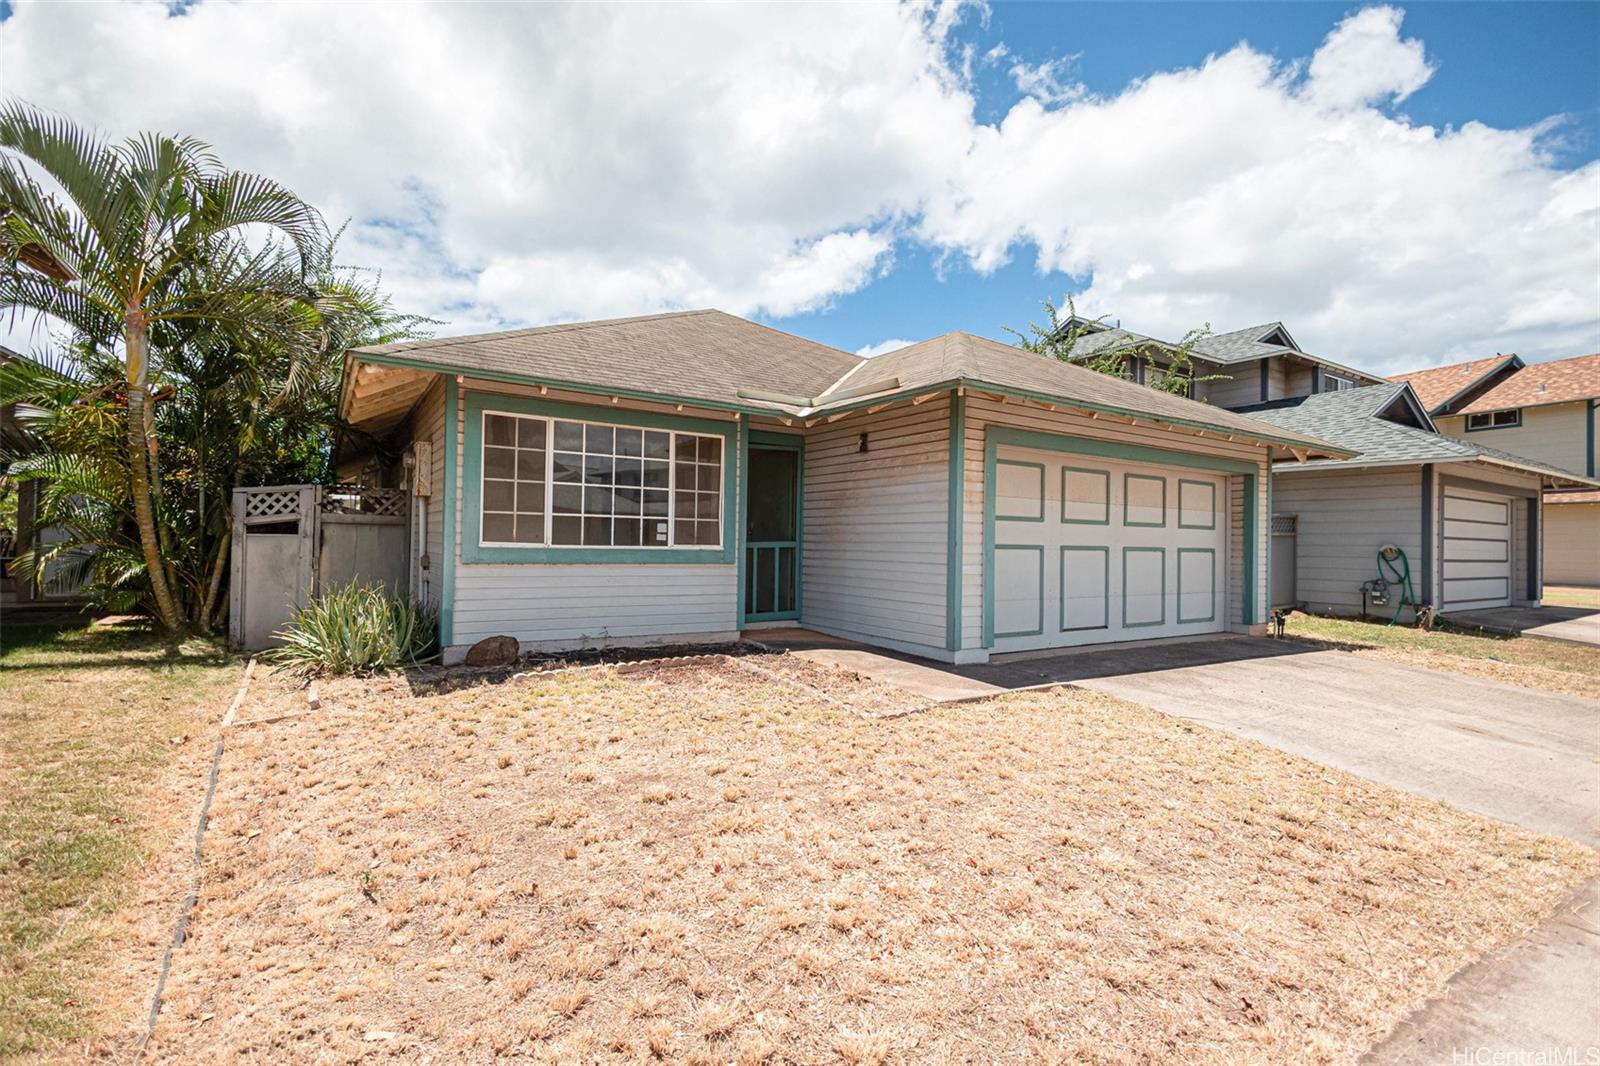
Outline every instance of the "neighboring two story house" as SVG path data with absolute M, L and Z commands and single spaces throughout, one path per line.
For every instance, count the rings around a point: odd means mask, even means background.
M 1396 545 L 1405 555 L 1400 572 L 1410 572 L 1412 602 L 1445 614 L 1510 605 L 1537 605 L 1542 597 L 1544 503 L 1597 487 L 1592 478 L 1576 477 L 1568 463 L 1517 454 L 1507 446 L 1486 447 L 1479 438 L 1454 439 L 1435 423 L 1427 401 L 1411 389 L 1303 351 L 1281 322 L 1201 338 L 1190 347 L 1195 398 L 1359 453 L 1353 458 L 1273 466 L 1272 605 L 1339 614 L 1392 611 L 1400 593 L 1390 592 L 1387 605 L 1374 605 L 1363 585 L 1381 576 L 1377 554 L 1386 545 Z M 1169 370 L 1175 343 L 1076 318 L 1069 324 L 1085 331 L 1073 348 L 1072 361 L 1085 361 L 1117 351 L 1127 354 L 1125 376 L 1145 383 Z
M 1597 410 L 1600 406 L 1600 353 L 1528 365 L 1517 355 L 1501 355 L 1397 376 L 1394 381 L 1408 381 L 1442 433 L 1593 478 L 1600 472 L 1600 442 L 1596 435 Z M 1549 492 L 1545 497 L 1545 578 L 1554 584 L 1600 585 L 1600 490 Z

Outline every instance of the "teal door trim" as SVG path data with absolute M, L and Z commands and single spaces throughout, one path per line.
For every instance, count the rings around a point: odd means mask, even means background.
M 946 648 L 952 651 L 960 650 L 962 642 L 962 619 L 964 552 L 964 453 L 966 397 L 958 390 L 951 397 L 949 423 L 947 519 Z
M 1181 467 L 1242 476 L 1244 484 L 1243 561 L 1243 623 L 1256 624 L 1256 562 L 1260 555 L 1258 512 L 1262 503 L 1257 497 L 1259 465 L 1243 460 L 1003 427 L 990 427 L 986 433 L 984 499 L 983 648 L 994 647 L 995 470 L 1000 446 L 1037 449 L 1076 455 L 1091 455 L 1107 459 Z
M 455 562 L 457 550 L 456 519 L 457 485 L 457 449 L 460 438 L 459 387 L 454 376 L 446 376 L 444 425 L 440 443 L 444 449 L 442 494 L 444 511 L 442 517 L 442 570 L 439 611 L 439 644 L 442 649 L 453 643 L 453 613 Z
M 801 435 L 752 430 L 743 435 L 749 439 L 741 448 L 740 532 L 739 571 L 739 617 L 741 629 L 748 622 L 799 620 L 803 613 L 804 469 L 804 439 Z M 790 541 L 749 541 L 744 539 L 748 533 L 749 453 L 750 449 L 792 452 L 796 457 L 796 481 L 794 497 L 795 540 Z M 783 549 L 792 549 L 794 553 L 794 608 L 788 611 L 745 613 L 752 558 L 761 551 L 779 552 Z M 776 557 L 774 563 L 774 582 L 780 580 Z

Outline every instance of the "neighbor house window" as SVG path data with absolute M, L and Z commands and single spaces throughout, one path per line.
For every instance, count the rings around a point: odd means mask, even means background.
M 1466 429 L 1473 430 L 1513 427 L 1521 424 L 1521 414 L 1520 409 L 1510 409 L 1497 411 L 1471 414 L 1466 417 Z
M 484 546 L 682 547 L 717 546 L 721 543 L 723 441 L 719 436 L 487 412 L 483 416 L 483 485 L 480 539 Z
M 1356 384 L 1353 379 L 1325 372 L 1323 376 L 1324 387 L 1322 391 L 1342 391 L 1356 388 Z

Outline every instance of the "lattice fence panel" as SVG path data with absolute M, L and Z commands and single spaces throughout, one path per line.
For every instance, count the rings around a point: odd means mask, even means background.
M 252 492 L 246 495 L 245 514 L 246 518 L 277 517 L 290 518 L 297 517 L 299 513 L 299 490 L 269 490 L 258 492 Z

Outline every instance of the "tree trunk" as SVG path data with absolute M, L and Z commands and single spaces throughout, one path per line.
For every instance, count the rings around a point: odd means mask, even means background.
M 203 629 L 208 633 L 212 631 L 212 614 L 215 609 L 225 569 L 230 565 L 229 551 L 231 538 L 231 527 L 220 538 L 205 600 L 199 614 L 199 621 Z
M 161 553 L 152 500 L 148 455 L 147 412 L 148 402 L 146 349 L 147 329 L 141 309 L 131 308 L 126 312 L 124 330 L 128 375 L 128 412 L 127 422 L 130 468 L 130 491 L 158 621 L 165 630 L 174 631 L 181 627 L 182 617 L 171 592 L 164 560 Z

